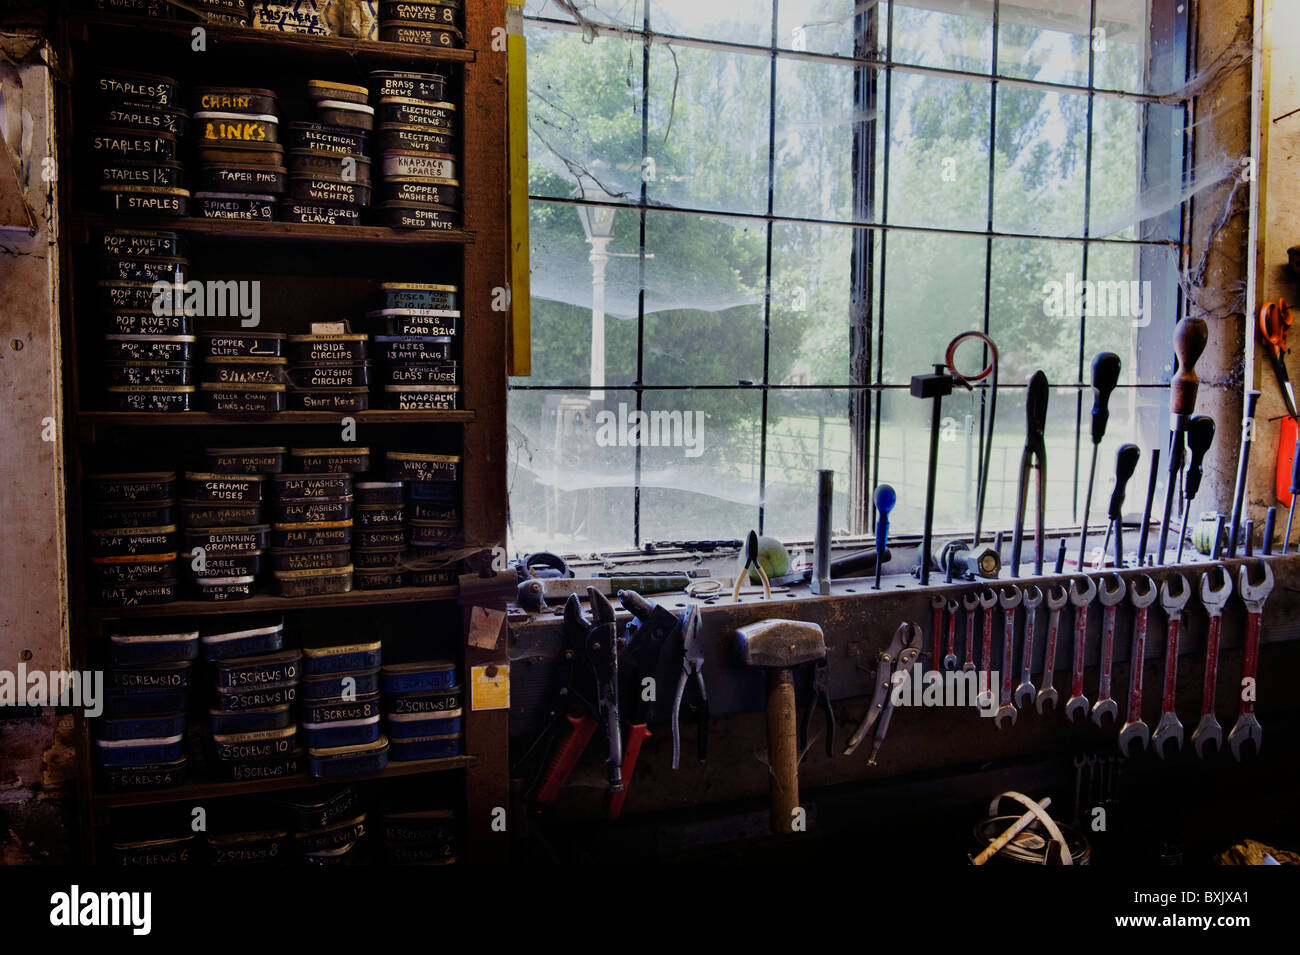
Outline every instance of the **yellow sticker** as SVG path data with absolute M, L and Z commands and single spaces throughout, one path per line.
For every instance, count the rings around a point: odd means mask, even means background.
M 475 666 L 471 668 L 471 710 L 487 710 L 508 709 L 510 705 L 509 664 Z

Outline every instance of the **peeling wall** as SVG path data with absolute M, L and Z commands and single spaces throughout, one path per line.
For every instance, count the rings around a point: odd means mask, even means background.
M 71 840 L 75 829 L 75 767 L 74 716 L 44 709 L 29 712 L 15 718 L 0 718 L 0 814 L 0 864 L 61 863 L 76 861 L 77 854 Z

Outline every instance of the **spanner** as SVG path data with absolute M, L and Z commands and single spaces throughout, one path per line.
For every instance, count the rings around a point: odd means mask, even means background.
M 1259 584 L 1251 583 L 1248 564 L 1243 564 L 1239 571 L 1239 593 L 1248 613 L 1245 640 L 1243 648 L 1242 681 L 1244 692 L 1246 680 L 1250 681 L 1253 691 L 1256 680 L 1263 608 L 1265 601 L 1273 586 L 1274 578 L 1268 562 L 1263 562 L 1264 578 Z M 1243 743 L 1253 741 L 1255 754 L 1259 753 L 1262 747 L 1262 729 L 1254 713 L 1254 692 L 1250 693 L 1250 700 L 1243 691 L 1238 716 L 1228 737 L 1229 745 L 1235 759 L 1240 760 L 1240 750 Z
M 994 727 L 1000 730 L 1004 719 L 1010 719 L 1012 726 L 1016 722 L 1017 710 L 1012 701 L 1012 678 L 1016 611 L 1023 599 L 1023 593 L 1017 588 L 1013 586 L 1000 591 L 999 602 L 1003 611 L 1004 625 L 1003 652 L 1000 705 L 994 716 Z
M 1118 734 L 1118 747 L 1126 759 L 1133 742 L 1140 740 L 1143 750 L 1148 748 L 1150 741 L 1150 729 L 1142 719 L 1143 674 L 1148 615 L 1148 609 L 1156 600 L 1158 593 L 1157 587 L 1150 576 L 1144 575 L 1133 580 L 1128 594 L 1135 609 L 1133 637 L 1131 646 L 1129 684 L 1125 721 Z
M 941 651 L 943 615 L 946 602 L 944 596 L 936 594 L 931 597 L 931 605 L 933 612 L 931 667 L 936 670 L 940 667 L 942 657 Z
M 1042 714 L 1047 703 L 1054 711 L 1058 703 L 1058 694 L 1053 686 L 1054 668 L 1061 611 L 1069 599 L 1069 590 L 1060 584 L 1052 584 L 1046 594 L 1046 602 L 1050 612 L 1042 675 L 1035 703 L 1037 711 Z
M 1192 743 L 1198 757 L 1204 759 L 1204 747 L 1209 742 L 1213 742 L 1217 750 L 1222 748 L 1222 729 L 1215 715 L 1215 701 L 1219 648 L 1220 625 L 1223 609 L 1232 592 L 1232 578 L 1223 566 L 1219 565 L 1217 569 L 1223 582 L 1221 588 L 1211 589 L 1211 572 L 1203 573 L 1201 581 L 1201 601 L 1209 616 L 1206 645 L 1205 670 L 1203 686 L 1202 714 L 1196 730 L 1192 733 Z
M 993 608 L 998 603 L 998 594 L 991 588 L 986 588 L 979 596 L 979 604 L 983 611 L 983 626 L 981 638 L 982 656 L 980 662 L 981 683 L 983 687 L 977 698 L 977 705 L 982 710 L 987 710 L 992 704 L 994 691 L 991 683 L 992 625 Z
M 1096 585 L 1089 576 L 1072 578 L 1069 589 L 1069 600 L 1075 607 L 1075 632 L 1074 636 L 1071 698 L 1066 702 L 1065 713 L 1067 720 L 1072 720 L 1079 714 L 1086 716 L 1089 706 L 1088 700 L 1083 694 L 1084 669 L 1086 645 L 1088 610 L 1097 593 Z M 1086 584 L 1086 589 L 1079 590 L 1080 579 Z
M 1098 697 L 1091 708 L 1091 719 L 1100 728 L 1106 715 L 1116 720 L 1118 713 L 1118 705 L 1111 695 L 1111 683 L 1116 615 L 1116 607 L 1123 601 L 1127 590 L 1124 580 L 1115 573 L 1115 588 L 1109 590 L 1103 578 L 1099 591 L 1100 603 L 1105 607 L 1103 622 Z
M 946 648 L 946 652 L 943 659 L 943 671 L 956 671 L 958 662 L 955 652 L 956 617 L 959 605 L 956 599 L 950 599 L 947 604 L 948 616 L 948 622 Z
M 1180 574 L 1172 574 L 1161 584 L 1160 601 L 1167 618 L 1167 631 L 1162 699 L 1162 713 L 1152 740 L 1156 755 L 1165 759 L 1165 745 L 1172 741 L 1176 753 L 1181 751 L 1184 737 L 1184 729 L 1175 712 L 1178 649 L 1183 609 L 1190 599 L 1190 588 L 1185 577 Z M 1176 595 L 1170 588 L 1171 580 L 1179 580 L 1179 591 Z
M 965 660 L 962 666 L 963 671 L 973 671 L 977 668 L 974 659 L 974 649 L 976 636 L 975 621 L 975 612 L 980 603 L 979 596 L 973 592 L 967 592 L 962 599 L 962 605 L 966 612 L 965 623 Z
M 1024 589 L 1023 598 L 1026 620 L 1025 624 L 1020 681 L 1015 690 L 1013 699 L 1017 708 L 1027 708 L 1035 696 L 1035 689 L 1031 681 L 1031 667 L 1034 642 L 1034 634 L 1036 610 L 1043 602 L 1043 593 L 1037 585 L 1030 584 Z

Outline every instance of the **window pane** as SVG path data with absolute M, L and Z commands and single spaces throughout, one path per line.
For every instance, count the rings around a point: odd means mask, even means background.
M 835 471 L 832 513 L 832 527 L 836 533 L 846 533 L 849 523 L 847 512 L 848 501 L 850 448 L 848 415 L 849 391 L 841 389 L 772 391 L 769 395 L 769 410 L 764 533 L 784 539 L 811 539 L 816 525 L 817 471 L 827 469 Z
M 1097 95 L 1094 100 L 1092 162 L 1089 233 L 1093 236 L 1124 238 L 1136 238 L 1135 226 L 1140 220 L 1138 189 L 1142 170 L 1142 108 L 1140 104 Z M 1159 174 L 1159 168 L 1153 168 L 1152 173 Z
M 1094 43 L 1094 85 L 1100 88 L 1142 92 L 1145 85 L 1143 81 L 1145 59 L 1147 55 L 1150 18 L 1150 0 L 1097 0 L 1097 27 L 1100 31 Z
M 1035 370 L 1042 369 L 1053 385 L 1077 383 L 1080 344 L 1079 313 L 1077 294 L 1082 278 L 1082 245 L 1071 243 L 997 239 L 992 246 L 989 321 L 990 334 L 999 348 L 1001 384 L 1026 384 Z
M 1174 252 L 1161 248 L 1145 248 L 1126 244 L 1094 243 L 1089 250 L 1088 277 L 1091 281 L 1093 298 L 1087 311 L 1085 360 L 1090 363 L 1093 355 L 1108 350 L 1120 355 L 1122 362 L 1120 384 L 1163 384 L 1172 372 L 1172 341 L 1176 295 L 1169 287 L 1170 282 L 1176 282 Z M 1149 265 L 1143 273 L 1140 264 L 1144 258 Z
M 514 391 L 509 392 L 508 484 L 510 499 L 510 549 L 570 552 L 631 548 L 633 541 L 633 489 L 635 473 L 634 447 L 618 443 L 615 429 L 600 433 L 598 416 L 603 408 L 617 410 L 620 403 L 635 409 L 634 392 L 605 390 L 604 401 L 593 400 L 588 392 Z
M 767 57 L 689 48 L 666 47 L 657 43 L 651 50 L 649 81 L 649 140 L 643 170 L 651 203 L 732 212 L 765 213 L 768 201 L 769 109 L 770 66 Z
M 938 67 L 980 73 L 989 73 L 992 62 L 992 26 L 994 3 L 990 0 L 958 0 L 943 4 L 947 13 L 913 6 L 896 5 L 894 11 L 891 55 L 894 62 Z
M 1075 85 L 1086 85 L 1088 78 L 1088 59 L 1090 16 L 1090 3 L 1079 0 L 1019 0 L 1019 2 L 1002 4 L 999 15 L 998 70 L 1000 75 Z
M 580 5 L 581 16 L 592 23 L 626 27 L 641 27 L 643 4 L 621 0 L 584 0 Z M 525 0 L 525 16 L 537 17 L 574 22 L 573 14 L 554 0 Z
M 1083 95 L 1052 93 L 1001 84 L 997 98 L 997 130 L 995 140 L 994 223 L 995 231 L 1066 236 L 1082 236 L 1084 211 L 1087 97 Z
M 857 4 L 836 0 L 781 0 L 778 6 L 777 46 L 784 49 L 801 50 L 852 57 L 854 50 L 854 6 L 868 7 L 868 4 Z M 883 48 L 885 44 L 888 3 L 882 2 L 876 5 L 878 46 Z
M 989 84 L 894 73 L 890 81 L 891 101 L 887 221 L 894 224 L 937 226 L 949 228 L 983 230 L 987 223 L 988 158 L 990 111 L 990 88 Z
M 702 3 L 697 0 L 645 0 L 649 4 L 651 28 L 656 32 L 736 43 L 770 46 L 772 35 L 772 3 L 767 0 L 743 0 L 724 3 Z

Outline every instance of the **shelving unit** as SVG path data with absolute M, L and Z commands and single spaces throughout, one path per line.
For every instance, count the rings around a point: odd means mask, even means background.
M 66 12 L 58 47 L 65 84 L 58 103 L 64 420 L 72 666 L 84 669 L 102 648 L 107 628 L 121 621 L 267 612 L 283 614 L 287 627 L 303 614 L 347 619 L 352 607 L 391 628 L 444 626 L 454 643 L 465 700 L 463 757 L 393 764 L 377 774 L 324 780 L 303 775 L 252 782 L 227 782 L 194 776 L 169 789 L 109 793 L 98 788 L 92 765 L 89 719 L 78 719 L 79 799 L 87 861 L 92 861 L 115 812 L 350 783 L 374 788 L 390 780 L 437 774 L 461 779 L 464 839 L 460 857 L 470 863 L 504 861 L 507 837 L 493 828 L 494 810 L 508 804 L 507 709 L 474 710 L 471 705 L 471 668 L 506 666 L 506 648 L 474 648 L 465 639 L 473 605 L 504 609 L 506 590 L 477 577 L 471 587 L 419 587 L 297 598 L 261 594 L 231 604 L 184 600 L 162 605 L 108 608 L 89 604 L 82 513 L 82 476 L 100 468 L 106 454 L 148 456 L 154 466 L 177 471 L 189 464 L 183 449 L 241 438 L 247 443 L 306 444 L 337 436 L 340 413 L 289 411 L 253 418 L 219 416 L 197 411 L 175 414 L 105 411 L 97 372 L 100 341 L 90 243 L 100 230 L 116 227 L 173 230 L 189 238 L 191 266 L 199 277 L 250 277 L 273 281 L 262 328 L 304 333 L 310 323 L 357 313 L 355 307 L 383 281 L 448 281 L 461 287 L 461 406 L 459 411 L 367 410 L 351 414 L 358 445 L 407 450 L 458 450 L 461 456 L 462 534 L 467 547 L 487 550 L 505 544 L 505 452 L 506 314 L 491 310 L 496 289 L 508 284 L 505 54 L 491 51 L 491 30 L 505 25 L 505 2 L 464 4 L 467 50 L 448 50 L 345 38 L 310 37 L 205 24 L 205 51 L 191 50 L 193 23 Z M 462 228 L 454 231 L 404 231 L 378 226 L 329 226 L 110 215 L 97 210 L 78 141 L 94 123 L 87 107 L 77 108 L 80 82 L 103 66 L 174 75 L 184 86 L 229 84 L 268 87 L 281 94 L 282 119 L 304 118 L 294 99 L 312 77 L 362 83 L 372 69 L 445 72 L 459 110 Z

